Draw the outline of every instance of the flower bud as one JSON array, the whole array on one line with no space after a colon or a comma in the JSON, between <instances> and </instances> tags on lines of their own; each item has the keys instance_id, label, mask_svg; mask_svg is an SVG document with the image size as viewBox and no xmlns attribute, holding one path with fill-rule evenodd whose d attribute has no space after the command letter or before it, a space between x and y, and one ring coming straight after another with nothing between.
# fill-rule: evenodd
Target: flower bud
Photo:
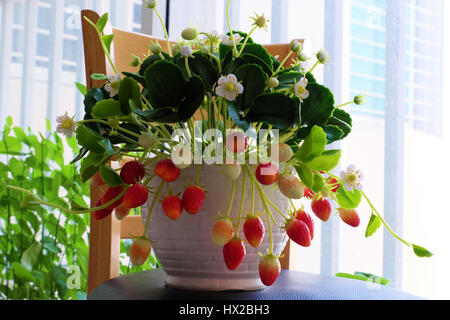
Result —
<instances>
[{"instance_id":1,"label":"flower bud","mask_svg":"<svg viewBox=\"0 0 450 320\"><path fill-rule=\"evenodd\" d=\"M141 146L145 149L152 149L156 143L157 141L157 140L151 132L148 132L141 134L138 141Z\"/></svg>"},{"instance_id":2,"label":"flower bud","mask_svg":"<svg viewBox=\"0 0 450 320\"><path fill-rule=\"evenodd\" d=\"M198 35L198 31L194 28L187 28L183 30L181 34L182 38L188 41L194 40L196 39Z\"/></svg>"},{"instance_id":3,"label":"flower bud","mask_svg":"<svg viewBox=\"0 0 450 320\"><path fill-rule=\"evenodd\" d=\"M205 55L209 55L210 53L210 48L206 45L202 45L200 49L200 52Z\"/></svg>"},{"instance_id":4,"label":"flower bud","mask_svg":"<svg viewBox=\"0 0 450 320\"><path fill-rule=\"evenodd\" d=\"M278 79L272 77L267 80L267 86L270 88L275 88L279 86L279 82Z\"/></svg>"},{"instance_id":5,"label":"flower bud","mask_svg":"<svg viewBox=\"0 0 450 320\"><path fill-rule=\"evenodd\" d=\"M298 60L304 62L308 60L308 57L302 52L301 51L298 55Z\"/></svg>"},{"instance_id":6,"label":"flower bud","mask_svg":"<svg viewBox=\"0 0 450 320\"><path fill-rule=\"evenodd\" d=\"M144 3L147 8L151 9L155 9L157 4L157 1L155 0L146 0L145 3Z\"/></svg>"},{"instance_id":7,"label":"flower bud","mask_svg":"<svg viewBox=\"0 0 450 320\"><path fill-rule=\"evenodd\" d=\"M134 67L138 67L141 63L141 61L139 57L133 54L130 56L132 57L132 61L130 62L130 66Z\"/></svg>"},{"instance_id":8,"label":"flower bud","mask_svg":"<svg viewBox=\"0 0 450 320\"><path fill-rule=\"evenodd\" d=\"M180 51L181 56L186 58L191 56L192 54L192 48L189 46L183 46Z\"/></svg>"},{"instance_id":9,"label":"flower bud","mask_svg":"<svg viewBox=\"0 0 450 320\"><path fill-rule=\"evenodd\" d=\"M316 55L316 56L318 60L321 64L325 64L329 61L330 57L328 53L324 50L320 50Z\"/></svg>"},{"instance_id":10,"label":"flower bud","mask_svg":"<svg viewBox=\"0 0 450 320\"><path fill-rule=\"evenodd\" d=\"M301 53L300 52L302 48L301 44L296 40L292 40L290 44L290 48L293 52L297 53Z\"/></svg>"},{"instance_id":11,"label":"flower bud","mask_svg":"<svg viewBox=\"0 0 450 320\"><path fill-rule=\"evenodd\" d=\"M158 55L162 52L162 48L159 43L155 43L157 44L154 44L151 48L152 53Z\"/></svg>"},{"instance_id":12,"label":"flower bud","mask_svg":"<svg viewBox=\"0 0 450 320\"><path fill-rule=\"evenodd\" d=\"M180 53L181 47L182 49L182 44L180 43L174 43L173 45L172 43L171 49L172 47L172 52L174 55Z\"/></svg>"},{"instance_id":13,"label":"flower bud","mask_svg":"<svg viewBox=\"0 0 450 320\"><path fill-rule=\"evenodd\" d=\"M354 99L354 103L357 105L361 105L365 103L366 101L366 96L364 95L356 95Z\"/></svg>"}]
</instances>

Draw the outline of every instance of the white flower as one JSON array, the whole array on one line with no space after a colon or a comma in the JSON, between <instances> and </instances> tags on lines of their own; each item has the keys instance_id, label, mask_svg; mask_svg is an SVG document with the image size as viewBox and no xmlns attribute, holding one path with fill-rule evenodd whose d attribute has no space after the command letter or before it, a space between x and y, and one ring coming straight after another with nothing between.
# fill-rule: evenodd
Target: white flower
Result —
<instances>
[{"instance_id":1,"label":"white flower","mask_svg":"<svg viewBox=\"0 0 450 320\"><path fill-rule=\"evenodd\" d=\"M183 46L180 51L181 56L186 58L187 57L191 56L192 54L192 48L189 46Z\"/></svg>"},{"instance_id":2,"label":"white flower","mask_svg":"<svg viewBox=\"0 0 450 320\"><path fill-rule=\"evenodd\" d=\"M309 96L309 92L306 88L308 84L308 80L307 79L303 77L297 82L294 88L295 94L298 97L303 101L303 100L308 98Z\"/></svg>"},{"instance_id":3,"label":"white flower","mask_svg":"<svg viewBox=\"0 0 450 320\"><path fill-rule=\"evenodd\" d=\"M66 114L62 116L57 117L56 122L57 120L58 125L56 131L61 134L65 134L67 137L71 138L77 126L76 123L73 118L70 118L66 111Z\"/></svg>"},{"instance_id":4,"label":"white flower","mask_svg":"<svg viewBox=\"0 0 450 320\"><path fill-rule=\"evenodd\" d=\"M235 75L231 74L219 78L218 85L216 89L216 94L219 96L224 97L229 101L234 101L237 97L238 95L243 93L244 92L244 88L242 84L238 83L238 81Z\"/></svg>"},{"instance_id":5,"label":"white flower","mask_svg":"<svg viewBox=\"0 0 450 320\"><path fill-rule=\"evenodd\" d=\"M362 190L363 185L362 187L361 181L363 180L364 176L363 172L359 170L356 170L356 167L353 165L349 165L346 171L341 171L341 177L344 183L344 186L347 191L351 191L352 189L361 190Z\"/></svg>"},{"instance_id":6,"label":"white flower","mask_svg":"<svg viewBox=\"0 0 450 320\"><path fill-rule=\"evenodd\" d=\"M222 44L230 47L234 46L233 39L232 40L231 36L224 35L223 37L222 35ZM233 36L235 40L236 44L240 42L243 38L239 34L235 33Z\"/></svg>"},{"instance_id":7,"label":"white flower","mask_svg":"<svg viewBox=\"0 0 450 320\"><path fill-rule=\"evenodd\" d=\"M116 74L118 75L108 77L108 82L105 86L104 88L109 94L111 98L112 98L118 94L119 92L119 86L121 79L120 74Z\"/></svg>"}]
</instances>

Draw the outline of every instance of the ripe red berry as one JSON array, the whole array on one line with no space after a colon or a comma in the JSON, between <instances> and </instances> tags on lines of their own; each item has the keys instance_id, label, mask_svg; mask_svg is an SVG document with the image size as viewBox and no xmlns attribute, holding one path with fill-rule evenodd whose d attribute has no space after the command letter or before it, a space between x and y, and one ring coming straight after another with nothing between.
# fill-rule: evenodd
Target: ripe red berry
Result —
<instances>
[{"instance_id":1,"label":"ripe red berry","mask_svg":"<svg viewBox=\"0 0 450 320\"><path fill-rule=\"evenodd\" d=\"M224 261L225 261L227 267L231 270L235 270L240 264L243 260L246 254L246 250L242 240L238 238L234 238L228 242L223 248Z\"/></svg>"},{"instance_id":2,"label":"ripe red berry","mask_svg":"<svg viewBox=\"0 0 450 320\"><path fill-rule=\"evenodd\" d=\"M205 200L205 194L204 190L197 186L189 186L184 192L182 198L183 206L186 211L190 214L195 214L199 212Z\"/></svg>"},{"instance_id":3,"label":"ripe red berry","mask_svg":"<svg viewBox=\"0 0 450 320\"><path fill-rule=\"evenodd\" d=\"M295 218L298 220L302 221L307 225L310 232L311 240L314 238L314 222L311 216L303 210L299 210L296 214Z\"/></svg>"},{"instance_id":4,"label":"ripe red berry","mask_svg":"<svg viewBox=\"0 0 450 320\"><path fill-rule=\"evenodd\" d=\"M233 224L231 220L227 218L224 218L215 223L215 224L212 231L212 238L214 243L219 246L223 246L229 242L232 238L234 234L234 228Z\"/></svg>"},{"instance_id":5,"label":"ripe red berry","mask_svg":"<svg viewBox=\"0 0 450 320\"><path fill-rule=\"evenodd\" d=\"M331 213L331 205L329 201L327 199L323 198L317 198L312 200L311 204L311 208L315 215L320 219L325 222L328 221Z\"/></svg>"},{"instance_id":6,"label":"ripe red berry","mask_svg":"<svg viewBox=\"0 0 450 320\"><path fill-rule=\"evenodd\" d=\"M147 201L148 197L148 191L146 187L144 185L140 184L135 184L128 189L124 196L123 203L124 206L128 208L136 208L142 206Z\"/></svg>"},{"instance_id":7,"label":"ripe red berry","mask_svg":"<svg viewBox=\"0 0 450 320\"><path fill-rule=\"evenodd\" d=\"M252 216L248 217L244 224L243 228L246 239L251 246L255 248L259 247L263 239L265 231L264 225L261 219L261 218L255 216Z\"/></svg>"},{"instance_id":8,"label":"ripe red berry","mask_svg":"<svg viewBox=\"0 0 450 320\"><path fill-rule=\"evenodd\" d=\"M353 210L347 210L340 208L339 210L338 208L339 214L339 215L343 221L345 223L353 227L358 227L360 223L360 219L358 214L357 214L356 210L352 209Z\"/></svg>"},{"instance_id":9,"label":"ripe red berry","mask_svg":"<svg viewBox=\"0 0 450 320\"><path fill-rule=\"evenodd\" d=\"M124 206L123 203L122 204L115 208L115 215L118 220L122 220L130 214L131 209Z\"/></svg>"},{"instance_id":10,"label":"ripe red berry","mask_svg":"<svg viewBox=\"0 0 450 320\"><path fill-rule=\"evenodd\" d=\"M124 187L125 186L122 185L115 187L108 187L108 188L105 193L101 199L101 201L102 205L106 204L114 199L120 195L124 188ZM108 206L108 209L114 209L120 205L123 201L123 197L118 200L112 204Z\"/></svg>"},{"instance_id":11,"label":"ripe red berry","mask_svg":"<svg viewBox=\"0 0 450 320\"><path fill-rule=\"evenodd\" d=\"M99 172L97 172L91 179L92 184L98 186L102 186L106 184L102 179Z\"/></svg>"},{"instance_id":12,"label":"ripe red berry","mask_svg":"<svg viewBox=\"0 0 450 320\"><path fill-rule=\"evenodd\" d=\"M168 217L172 220L177 220L180 216L182 212L183 208L182 200L180 199L176 196L169 196L164 199L162 203L162 207L163 211L166 215Z\"/></svg>"},{"instance_id":13,"label":"ripe red berry","mask_svg":"<svg viewBox=\"0 0 450 320\"><path fill-rule=\"evenodd\" d=\"M314 192L310 189L305 186L304 189L304 196L309 199L313 199L314 196Z\"/></svg>"},{"instance_id":14,"label":"ripe red berry","mask_svg":"<svg viewBox=\"0 0 450 320\"><path fill-rule=\"evenodd\" d=\"M143 238L136 238L133 242L130 249L130 259L133 265L136 266L140 266L144 264L148 257L151 251L151 242L149 239Z\"/></svg>"},{"instance_id":15,"label":"ripe red berry","mask_svg":"<svg viewBox=\"0 0 450 320\"><path fill-rule=\"evenodd\" d=\"M267 163L263 164L259 164L259 165L256 170L255 175L256 179L262 184L268 186L273 184L277 181L279 174L277 167L274 164L270 163Z\"/></svg>"},{"instance_id":16,"label":"ripe red berry","mask_svg":"<svg viewBox=\"0 0 450 320\"><path fill-rule=\"evenodd\" d=\"M177 168L171 159L165 159L158 162L154 170L156 175L157 175L163 180L167 182L172 182L178 179L179 176L181 172L181 170Z\"/></svg>"},{"instance_id":17,"label":"ripe red berry","mask_svg":"<svg viewBox=\"0 0 450 320\"><path fill-rule=\"evenodd\" d=\"M281 271L281 266L278 258L271 254L268 255L264 256L263 256L260 261L259 266L259 272L260 278L263 284L267 286L270 286L275 282L279 275Z\"/></svg>"},{"instance_id":18,"label":"ripe red berry","mask_svg":"<svg viewBox=\"0 0 450 320\"><path fill-rule=\"evenodd\" d=\"M248 139L243 132L233 132L226 137L226 146L229 151L236 153L241 153L245 151L247 149L248 145Z\"/></svg>"},{"instance_id":19,"label":"ripe red berry","mask_svg":"<svg viewBox=\"0 0 450 320\"><path fill-rule=\"evenodd\" d=\"M302 221L296 219L292 219L288 221L287 222L285 226L286 232L290 239L294 241L296 243L304 247L309 247L311 243L311 238L310 231L307 225L307 224Z\"/></svg>"},{"instance_id":20,"label":"ripe red berry","mask_svg":"<svg viewBox=\"0 0 450 320\"><path fill-rule=\"evenodd\" d=\"M109 209L108 208L99 210L93 212L94 218L97 220L101 220L109 216L113 211L113 209ZM102 199L99 199L96 204L96 207L100 207L102 205L101 200Z\"/></svg>"},{"instance_id":21,"label":"ripe red berry","mask_svg":"<svg viewBox=\"0 0 450 320\"><path fill-rule=\"evenodd\" d=\"M145 168L143 164L137 161L132 161L128 162L123 166L121 170L120 175L124 183L129 184L135 184L141 181L142 179L145 175Z\"/></svg>"}]
</instances>

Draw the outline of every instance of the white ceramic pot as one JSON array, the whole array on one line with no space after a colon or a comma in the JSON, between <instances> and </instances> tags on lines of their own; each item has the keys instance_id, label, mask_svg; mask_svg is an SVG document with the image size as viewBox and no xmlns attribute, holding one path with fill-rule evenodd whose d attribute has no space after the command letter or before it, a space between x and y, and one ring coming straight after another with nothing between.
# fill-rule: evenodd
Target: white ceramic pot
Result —
<instances>
[{"instance_id":1,"label":"white ceramic pot","mask_svg":"<svg viewBox=\"0 0 450 320\"><path fill-rule=\"evenodd\" d=\"M160 202L157 202L154 210L150 218L147 234L153 242L152 246L167 275L166 286L174 288L192 290L219 291L232 290L259 290L265 287L260 280L258 268L260 259L258 252L266 253L269 246L269 242L267 218L265 214L261 217L264 222L266 234L260 247L256 249L245 242L246 255L244 260L236 270L231 271L226 267L223 256L223 247L216 246L212 241L211 234L218 211L225 215L232 190L232 181L221 175L216 165L202 165L199 184L204 185L207 192L204 204L200 212L195 215L191 215L184 210L179 219L175 221L170 220L164 213ZM282 252L287 242L287 237L280 227L284 221L280 214L272 211L278 225L273 227L274 252L278 254ZM189 181L194 183L198 167L192 166L183 170L178 180L170 184L173 193L183 192ZM285 212L289 210L289 200L281 195L277 187L263 187L267 197L279 208ZM242 173L236 185L236 192L230 216L234 219L238 217L242 187ZM247 175L243 217L251 208L251 184ZM255 189L255 211L265 212L256 188ZM146 221L152 197L142 208L143 221ZM152 181L151 185L155 191L162 181L156 176ZM242 221L239 236L245 240L242 228L244 221Z\"/></svg>"}]
</instances>

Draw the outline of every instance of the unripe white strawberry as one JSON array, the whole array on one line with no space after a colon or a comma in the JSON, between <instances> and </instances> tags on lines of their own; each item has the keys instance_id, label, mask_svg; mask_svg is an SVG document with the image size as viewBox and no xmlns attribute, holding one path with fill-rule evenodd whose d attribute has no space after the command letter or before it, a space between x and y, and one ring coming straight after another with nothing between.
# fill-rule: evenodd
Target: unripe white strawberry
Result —
<instances>
[{"instance_id":1,"label":"unripe white strawberry","mask_svg":"<svg viewBox=\"0 0 450 320\"><path fill-rule=\"evenodd\" d=\"M241 166L238 164L224 164L220 165L220 171L222 175L231 180L235 180L240 176L241 172Z\"/></svg>"},{"instance_id":2,"label":"unripe white strawberry","mask_svg":"<svg viewBox=\"0 0 450 320\"><path fill-rule=\"evenodd\" d=\"M271 157L272 161L280 163L285 162L291 159L294 155L292 150L290 146L285 143L278 143L280 144L273 145L271 148Z\"/></svg>"},{"instance_id":3,"label":"unripe white strawberry","mask_svg":"<svg viewBox=\"0 0 450 320\"><path fill-rule=\"evenodd\" d=\"M281 193L285 196L290 199L299 199L303 198L304 194L304 187L300 180L296 177L292 175L281 175L278 180L278 186Z\"/></svg>"},{"instance_id":4,"label":"unripe white strawberry","mask_svg":"<svg viewBox=\"0 0 450 320\"><path fill-rule=\"evenodd\" d=\"M149 149L153 148L157 141L157 140L154 135L150 132L146 132L146 133L141 134L138 141L141 146L145 149Z\"/></svg>"},{"instance_id":5,"label":"unripe white strawberry","mask_svg":"<svg viewBox=\"0 0 450 320\"><path fill-rule=\"evenodd\" d=\"M136 238L133 242L130 249L130 257L132 264L136 266L140 266L144 264L148 257L150 253L151 249L151 242L150 240L143 237L141 238Z\"/></svg>"},{"instance_id":6,"label":"unripe white strawberry","mask_svg":"<svg viewBox=\"0 0 450 320\"><path fill-rule=\"evenodd\" d=\"M189 41L197 39L198 33L197 29L193 28L187 28L183 30L181 34L182 38Z\"/></svg>"}]
</instances>

